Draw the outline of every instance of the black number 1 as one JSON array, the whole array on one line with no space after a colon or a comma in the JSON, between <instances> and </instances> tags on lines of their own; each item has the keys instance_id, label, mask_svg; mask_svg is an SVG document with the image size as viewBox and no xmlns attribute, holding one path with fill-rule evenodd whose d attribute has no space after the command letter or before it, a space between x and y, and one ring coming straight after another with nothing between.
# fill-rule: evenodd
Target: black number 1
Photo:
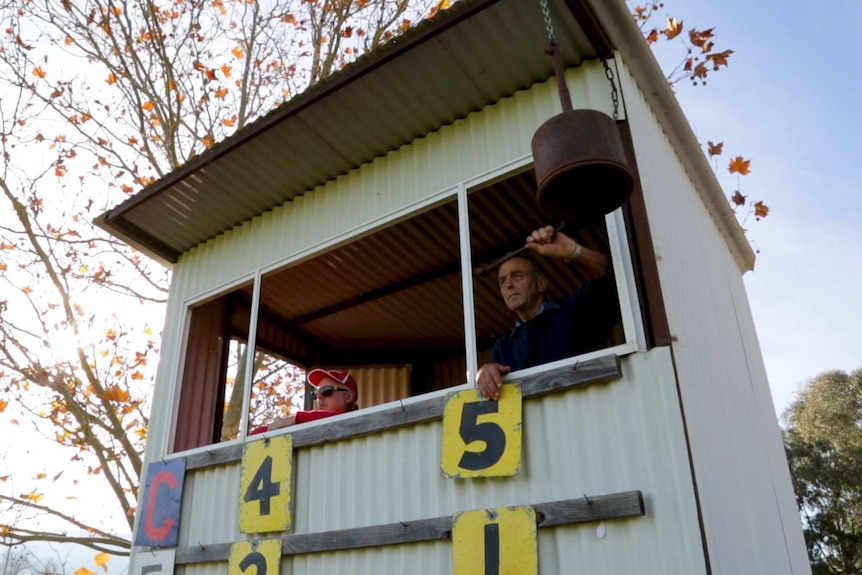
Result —
<instances>
[{"instance_id":1,"label":"black number 1","mask_svg":"<svg viewBox=\"0 0 862 575\"><path fill-rule=\"evenodd\" d=\"M260 467L254 476L244 495L244 501L247 502L258 500L260 503L259 511L261 516L269 515L271 511L270 506L270 498L280 495L280 485L271 481L272 469L272 456L266 456Z\"/></svg>"},{"instance_id":2,"label":"black number 1","mask_svg":"<svg viewBox=\"0 0 862 575\"><path fill-rule=\"evenodd\" d=\"M482 452L465 451L458 464L460 468L475 471L489 468L498 462L504 453L506 446L506 438L505 433L499 425L493 422L478 423L478 417L484 414L495 413L499 412L499 405L497 401L465 402L459 430L460 435L467 446L475 441L482 441L487 445Z\"/></svg>"},{"instance_id":3,"label":"black number 1","mask_svg":"<svg viewBox=\"0 0 862 575\"><path fill-rule=\"evenodd\" d=\"M485 545L485 554L484 559L485 571L485 575L499 575L500 549L499 524L494 523L484 525Z\"/></svg>"}]
</instances>

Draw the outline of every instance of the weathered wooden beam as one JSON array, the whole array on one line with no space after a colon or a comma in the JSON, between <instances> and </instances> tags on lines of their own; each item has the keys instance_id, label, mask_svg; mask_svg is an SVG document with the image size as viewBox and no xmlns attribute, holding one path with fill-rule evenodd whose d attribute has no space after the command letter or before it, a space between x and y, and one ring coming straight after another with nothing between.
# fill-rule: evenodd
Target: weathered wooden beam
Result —
<instances>
[{"instance_id":1,"label":"weathered wooden beam","mask_svg":"<svg viewBox=\"0 0 862 575\"><path fill-rule=\"evenodd\" d=\"M333 531L295 535L285 535L281 537L283 555L290 555L337 551L448 539L451 538L452 516L446 516L421 520ZM646 515L641 491L630 491L597 496L589 496L534 505L537 515L537 526L541 528L600 521L630 518ZM175 563L179 565L212 562L227 561L231 544L223 543L206 546L202 545L177 549ZM271 538L264 535L260 539Z\"/></svg>"},{"instance_id":2,"label":"weathered wooden beam","mask_svg":"<svg viewBox=\"0 0 862 575\"><path fill-rule=\"evenodd\" d=\"M445 397L437 396L418 401L395 405L387 409L348 419L336 419L325 425L291 430L295 449L328 443L376 433L442 418ZM532 398L602 383L621 378L622 374L619 358L614 354L529 376L513 382L520 386L524 399ZM215 446L207 450L187 456L187 471L241 461L243 444L235 444L223 447Z\"/></svg>"}]
</instances>

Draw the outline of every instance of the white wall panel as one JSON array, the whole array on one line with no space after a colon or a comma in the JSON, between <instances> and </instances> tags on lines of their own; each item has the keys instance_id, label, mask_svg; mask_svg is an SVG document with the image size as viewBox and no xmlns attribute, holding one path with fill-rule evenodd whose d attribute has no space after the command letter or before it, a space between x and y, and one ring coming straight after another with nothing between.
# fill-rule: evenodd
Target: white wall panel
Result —
<instances>
[{"instance_id":1,"label":"white wall panel","mask_svg":"<svg viewBox=\"0 0 862 575\"><path fill-rule=\"evenodd\" d=\"M511 162L521 162L531 154L530 143L536 128L548 118L561 112L556 82L550 81L520 92L386 155L361 166L184 254L174 268L151 423L147 457L160 458L166 455L171 425L162 418L173 408L182 349L182 333L186 302L222 290L243 278L250 278L257 271L311 255L373 228L432 201L453 195L460 182L477 183ZM593 62L568 72L567 79L575 107L588 107L612 113L608 83L600 64Z\"/></svg>"},{"instance_id":2,"label":"white wall panel","mask_svg":"<svg viewBox=\"0 0 862 575\"><path fill-rule=\"evenodd\" d=\"M294 533L311 533L446 516L465 510L546 502L637 489L644 492L646 516L606 523L607 536L598 538L595 523L539 530L540 570L543 575L580 573L656 573L694 575L706 572L670 354L666 347L623 359L623 380L528 400L524 404L524 463L516 477L466 480L444 479L439 470L441 422L429 423L295 451ZM372 574L451 573L451 543L447 541L305 555L285 559L283 574ZM238 463L194 472L187 480L179 547L226 543L241 539L237 529ZM223 562L185 569L188 574L224 573Z\"/></svg>"},{"instance_id":3,"label":"white wall panel","mask_svg":"<svg viewBox=\"0 0 862 575\"><path fill-rule=\"evenodd\" d=\"M768 385L741 277L722 236L631 78L624 72L622 81L650 224L670 330L674 339L673 352L678 373L713 574L760 573L809 573L809 567Z\"/></svg>"}]
</instances>

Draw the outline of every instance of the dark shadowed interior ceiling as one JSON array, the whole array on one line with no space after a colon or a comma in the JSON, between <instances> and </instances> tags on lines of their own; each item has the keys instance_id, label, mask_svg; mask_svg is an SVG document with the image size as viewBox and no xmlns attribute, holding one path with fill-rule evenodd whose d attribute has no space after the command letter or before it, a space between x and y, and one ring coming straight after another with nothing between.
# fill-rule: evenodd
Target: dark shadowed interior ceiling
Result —
<instances>
[{"instance_id":1,"label":"dark shadowed interior ceiling","mask_svg":"<svg viewBox=\"0 0 862 575\"><path fill-rule=\"evenodd\" d=\"M262 283L261 308L312 351L314 363L387 364L464 356L464 327L457 209L455 199L315 257L267 275ZM468 199L473 269L523 245L528 232L542 225L562 223L549 221L539 210L534 200L535 184L532 169L472 192ZM480 349L489 347L495 337L509 329L515 317L503 306L494 271L483 276L473 273L476 328ZM554 299L584 282L586 278L565 263L548 260L547 272L552 281ZM607 237L603 220L590 226L566 230L586 245L606 249Z\"/></svg>"}]
</instances>

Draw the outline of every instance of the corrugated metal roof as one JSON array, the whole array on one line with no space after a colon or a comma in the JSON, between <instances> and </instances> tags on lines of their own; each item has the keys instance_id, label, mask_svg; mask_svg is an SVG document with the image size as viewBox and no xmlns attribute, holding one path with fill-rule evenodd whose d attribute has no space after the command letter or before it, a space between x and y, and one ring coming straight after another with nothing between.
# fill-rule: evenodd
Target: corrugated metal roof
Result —
<instances>
[{"instance_id":1,"label":"corrugated metal roof","mask_svg":"<svg viewBox=\"0 0 862 575\"><path fill-rule=\"evenodd\" d=\"M521 0L463 0L291 100L98 218L96 223L130 244L163 261L174 263L183 252L369 161L553 75L551 60L545 53L548 41L539 3ZM599 36L582 2L551 0L556 37L566 66L574 66L609 49L586 39Z\"/></svg>"}]
</instances>

